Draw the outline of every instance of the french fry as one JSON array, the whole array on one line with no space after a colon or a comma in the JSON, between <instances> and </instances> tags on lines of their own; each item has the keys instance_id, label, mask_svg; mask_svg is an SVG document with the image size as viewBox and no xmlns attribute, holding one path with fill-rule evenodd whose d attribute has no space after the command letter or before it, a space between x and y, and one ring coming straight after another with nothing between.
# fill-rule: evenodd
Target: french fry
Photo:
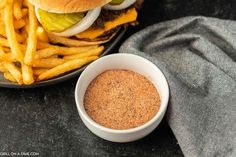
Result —
<instances>
[{"instance_id":1,"label":"french fry","mask_svg":"<svg viewBox=\"0 0 236 157\"><path fill-rule=\"evenodd\" d=\"M14 27L15 29L19 29L23 28L26 24L26 21L23 19L19 19L21 20L14 20Z\"/></svg>"},{"instance_id":2,"label":"french fry","mask_svg":"<svg viewBox=\"0 0 236 157\"><path fill-rule=\"evenodd\" d=\"M48 48L37 51L37 53L35 55L35 59L40 59L49 57L53 55L71 55L76 54L83 53L90 50L95 49L98 47L97 45L95 46L79 47L64 47L56 46L52 46Z\"/></svg>"},{"instance_id":3,"label":"french fry","mask_svg":"<svg viewBox=\"0 0 236 157\"><path fill-rule=\"evenodd\" d=\"M7 0L1 0L0 3L0 9L4 8L6 4Z\"/></svg>"},{"instance_id":4,"label":"french fry","mask_svg":"<svg viewBox=\"0 0 236 157\"><path fill-rule=\"evenodd\" d=\"M0 35L6 38L6 34L4 25L0 25Z\"/></svg>"},{"instance_id":5,"label":"french fry","mask_svg":"<svg viewBox=\"0 0 236 157\"><path fill-rule=\"evenodd\" d=\"M38 59L47 58L58 53L59 49L56 47L52 47L44 49L43 49L36 52L35 57L35 59Z\"/></svg>"},{"instance_id":6,"label":"french fry","mask_svg":"<svg viewBox=\"0 0 236 157\"><path fill-rule=\"evenodd\" d=\"M17 62L17 60L12 53L7 53L1 54L0 52L0 62Z\"/></svg>"},{"instance_id":7,"label":"french fry","mask_svg":"<svg viewBox=\"0 0 236 157\"><path fill-rule=\"evenodd\" d=\"M3 37L0 37L0 44L1 46L10 47L9 42L8 44L8 40Z\"/></svg>"},{"instance_id":8,"label":"french fry","mask_svg":"<svg viewBox=\"0 0 236 157\"><path fill-rule=\"evenodd\" d=\"M29 0L23 0L22 6L25 7L27 7L28 1Z\"/></svg>"},{"instance_id":9,"label":"french fry","mask_svg":"<svg viewBox=\"0 0 236 157\"><path fill-rule=\"evenodd\" d=\"M91 56L93 57L88 57L86 58L73 60L66 62L63 64L49 70L45 72L38 76L37 81L40 81L53 78L54 77L58 76L65 73L79 68L97 59L99 57L95 56Z\"/></svg>"},{"instance_id":10,"label":"french fry","mask_svg":"<svg viewBox=\"0 0 236 157\"><path fill-rule=\"evenodd\" d=\"M28 85L34 83L33 72L32 67L24 64L22 64L21 67L22 67L22 71L23 83Z\"/></svg>"},{"instance_id":11,"label":"french fry","mask_svg":"<svg viewBox=\"0 0 236 157\"><path fill-rule=\"evenodd\" d=\"M12 82L17 82L19 85L24 84L32 84L36 81L41 81L53 78L81 67L97 59L99 55L103 52L105 46L98 46L101 44L108 42L114 35L108 37L102 37L95 41L79 40L75 36L71 38L56 36L56 35L47 33L42 26L38 26L38 22L35 13L34 6L29 3L29 0L0 0L0 70L6 79Z\"/></svg>"},{"instance_id":12,"label":"french fry","mask_svg":"<svg viewBox=\"0 0 236 157\"><path fill-rule=\"evenodd\" d=\"M23 0L17 0L19 1L19 5L22 10L23 4Z\"/></svg>"},{"instance_id":13,"label":"french fry","mask_svg":"<svg viewBox=\"0 0 236 157\"><path fill-rule=\"evenodd\" d=\"M2 25L0 27L0 35L4 37L4 38L8 38L7 37L5 30L5 26L3 25ZM16 37L18 42L22 43L25 39L18 33L16 31Z\"/></svg>"},{"instance_id":14,"label":"french fry","mask_svg":"<svg viewBox=\"0 0 236 157\"><path fill-rule=\"evenodd\" d=\"M37 21L35 15L33 6L31 4L27 3L28 8L30 13L29 14L29 22L27 22L29 25L28 31L29 35L28 36L26 50L24 60L24 62L21 62L22 74L23 79L23 83L28 85L34 83L33 71L31 66L28 66L32 63L32 59L34 54L36 50L36 46L37 42L36 33ZM27 29L28 25L27 27L26 25L26 31Z\"/></svg>"},{"instance_id":15,"label":"french fry","mask_svg":"<svg viewBox=\"0 0 236 157\"><path fill-rule=\"evenodd\" d=\"M34 60L34 61L32 65L32 67L39 68L53 68L59 65L64 63L65 61L64 59L56 58L46 58L48 59L44 59Z\"/></svg>"},{"instance_id":16,"label":"french fry","mask_svg":"<svg viewBox=\"0 0 236 157\"><path fill-rule=\"evenodd\" d=\"M23 84L22 76L19 69L16 67L14 63L6 62L1 62L1 66L2 64L3 66L7 71L8 72L12 75L12 76L19 84ZM0 45L0 55L4 55L5 53L2 47Z\"/></svg>"},{"instance_id":17,"label":"french fry","mask_svg":"<svg viewBox=\"0 0 236 157\"><path fill-rule=\"evenodd\" d=\"M37 49L39 50L51 47L54 47L54 45L48 44L50 43L38 41L37 44Z\"/></svg>"},{"instance_id":18,"label":"french fry","mask_svg":"<svg viewBox=\"0 0 236 157\"><path fill-rule=\"evenodd\" d=\"M5 54L5 52L2 46L0 46L0 54Z\"/></svg>"},{"instance_id":19,"label":"french fry","mask_svg":"<svg viewBox=\"0 0 236 157\"><path fill-rule=\"evenodd\" d=\"M17 67L16 67L14 63L12 63L6 62L5 64L4 62L4 67L9 71L14 78L19 84L23 84L22 74L21 73Z\"/></svg>"},{"instance_id":20,"label":"french fry","mask_svg":"<svg viewBox=\"0 0 236 157\"><path fill-rule=\"evenodd\" d=\"M45 72L49 70L50 69L42 68L34 68L33 70L33 74L37 76L38 76ZM1 67L0 69L1 71Z\"/></svg>"},{"instance_id":21,"label":"french fry","mask_svg":"<svg viewBox=\"0 0 236 157\"><path fill-rule=\"evenodd\" d=\"M0 72L4 72L2 73L7 72L8 72L6 68L1 64L3 63L0 63Z\"/></svg>"},{"instance_id":22,"label":"french fry","mask_svg":"<svg viewBox=\"0 0 236 157\"><path fill-rule=\"evenodd\" d=\"M10 81L11 82L17 83L15 82L17 82L15 78L11 75L12 74L8 72L4 72L4 78Z\"/></svg>"},{"instance_id":23,"label":"french fry","mask_svg":"<svg viewBox=\"0 0 236 157\"><path fill-rule=\"evenodd\" d=\"M71 55L76 54L83 53L90 50L95 49L100 45L92 45L94 46L79 47L60 47L58 46L59 49L58 54L59 55Z\"/></svg>"},{"instance_id":24,"label":"french fry","mask_svg":"<svg viewBox=\"0 0 236 157\"><path fill-rule=\"evenodd\" d=\"M37 35L38 40L44 42L49 42L49 41L46 31L42 28L44 27L39 26L37 29L36 33Z\"/></svg>"},{"instance_id":25,"label":"french fry","mask_svg":"<svg viewBox=\"0 0 236 157\"><path fill-rule=\"evenodd\" d=\"M16 35L13 24L13 13L12 8L13 2L12 0L8 0L8 2L4 9L3 16L4 21L6 25L6 32L8 41L11 48L12 52L17 59L22 63L23 63L23 54L21 50L18 41L17 43ZM16 80L18 81L17 78Z\"/></svg>"},{"instance_id":26,"label":"french fry","mask_svg":"<svg viewBox=\"0 0 236 157\"><path fill-rule=\"evenodd\" d=\"M5 51L3 52L10 53L10 48L6 47L1 48Z\"/></svg>"},{"instance_id":27,"label":"french fry","mask_svg":"<svg viewBox=\"0 0 236 157\"><path fill-rule=\"evenodd\" d=\"M16 37L18 42L23 43L25 40L25 38L18 33L16 31Z\"/></svg>"},{"instance_id":28,"label":"french fry","mask_svg":"<svg viewBox=\"0 0 236 157\"><path fill-rule=\"evenodd\" d=\"M104 48L104 46L100 46L100 47L93 49L89 50L86 52L73 55L65 56L64 55L63 59L68 60L78 59L86 57L94 56L98 56L103 52Z\"/></svg>"},{"instance_id":29,"label":"french fry","mask_svg":"<svg viewBox=\"0 0 236 157\"><path fill-rule=\"evenodd\" d=\"M36 32L37 26L37 19L35 13L34 8L30 3L26 4L28 5L29 13L29 33L27 42L27 46L24 60L25 64L29 65L33 65L32 64L36 50L37 40Z\"/></svg>"},{"instance_id":30,"label":"french fry","mask_svg":"<svg viewBox=\"0 0 236 157\"><path fill-rule=\"evenodd\" d=\"M27 8L23 8L22 10L22 14L24 18L27 14L28 16L28 9Z\"/></svg>"},{"instance_id":31,"label":"french fry","mask_svg":"<svg viewBox=\"0 0 236 157\"><path fill-rule=\"evenodd\" d=\"M13 8L13 12L15 19L20 20L23 16L22 9L21 11L21 7L22 3L21 5L22 1L20 0L14 0Z\"/></svg>"},{"instance_id":32,"label":"french fry","mask_svg":"<svg viewBox=\"0 0 236 157\"><path fill-rule=\"evenodd\" d=\"M26 29L26 27L23 27L21 30L20 35L23 36L21 37L25 39L25 43L28 36L28 33Z\"/></svg>"},{"instance_id":33,"label":"french fry","mask_svg":"<svg viewBox=\"0 0 236 157\"><path fill-rule=\"evenodd\" d=\"M26 18L25 19L26 24L23 28L23 30L24 28L27 33L27 37L29 33L29 21L28 17ZM28 15L29 17L29 14Z\"/></svg>"},{"instance_id":34,"label":"french fry","mask_svg":"<svg viewBox=\"0 0 236 157\"><path fill-rule=\"evenodd\" d=\"M49 57L51 58L58 58L58 55L53 55L51 56Z\"/></svg>"},{"instance_id":35,"label":"french fry","mask_svg":"<svg viewBox=\"0 0 236 157\"><path fill-rule=\"evenodd\" d=\"M8 52L10 52L9 46L10 48L10 46L7 40L7 39L0 37L0 46L4 46L4 48L3 49ZM24 51L25 51L26 47L25 45L19 45L21 50ZM14 53L13 55L15 56Z\"/></svg>"},{"instance_id":36,"label":"french fry","mask_svg":"<svg viewBox=\"0 0 236 157\"><path fill-rule=\"evenodd\" d=\"M66 46L73 47L86 46L99 45L107 42L111 40L109 39L102 41L85 41L73 39L68 38L64 37L57 36L52 34L48 33L48 35L50 42L52 42L54 44L62 44Z\"/></svg>"},{"instance_id":37,"label":"french fry","mask_svg":"<svg viewBox=\"0 0 236 157\"><path fill-rule=\"evenodd\" d=\"M4 49L9 49L10 47L9 43L8 43L7 39L0 37L0 46L4 46ZM24 51L26 50L26 45L20 44L19 45L21 50ZM14 53L13 55L15 55Z\"/></svg>"}]
</instances>

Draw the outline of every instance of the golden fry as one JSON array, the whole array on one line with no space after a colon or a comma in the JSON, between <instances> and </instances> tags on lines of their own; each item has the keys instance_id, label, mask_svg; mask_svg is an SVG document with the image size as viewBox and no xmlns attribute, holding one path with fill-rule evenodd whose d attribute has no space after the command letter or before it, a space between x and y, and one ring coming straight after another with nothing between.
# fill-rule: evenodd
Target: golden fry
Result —
<instances>
[{"instance_id":1,"label":"golden fry","mask_svg":"<svg viewBox=\"0 0 236 157\"><path fill-rule=\"evenodd\" d=\"M6 38L7 38L7 36L5 31L5 27L6 26L2 25L0 27L0 35ZM18 33L16 31L16 37L18 42L22 43L25 39ZM8 43L8 45L9 45L9 44Z\"/></svg>"},{"instance_id":2,"label":"golden fry","mask_svg":"<svg viewBox=\"0 0 236 157\"><path fill-rule=\"evenodd\" d=\"M13 2L12 0L8 0L8 2L5 8L4 9L4 13L3 11L4 15L3 16L6 27L6 32L8 41L11 48L12 52L17 59L22 63L23 63L23 54L21 50L18 41L17 43L16 35L13 24L13 15L12 8Z\"/></svg>"},{"instance_id":3,"label":"golden fry","mask_svg":"<svg viewBox=\"0 0 236 157\"><path fill-rule=\"evenodd\" d=\"M72 60L64 63L65 64L60 65L45 72L38 76L37 81L40 81L53 78L54 77L58 76L65 73L79 68L99 58L95 56L91 57L89 57L81 59Z\"/></svg>"},{"instance_id":4,"label":"golden fry","mask_svg":"<svg viewBox=\"0 0 236 157\"><path fill-rule=\"evenodd\" d=\"M4 47L3 48L4 52L9 53L10 53L10 48Z\"/></svg>"},{"instance_id":5,"label":"golden fry","mask_svg":"<svg viewBox=\"0 0 236 157\"><path fill-rule=\"evenodd\" d=\"M19 2L20 7L22 10L23 4L23 0L18 0Z\"/></svg>"},{"instance_id":6,"label":"golden fry","mask_svg":"<svg viewBox=\"0 0 236 157\"><path fill-rule=\"evenodd\" d=\"M20 20L23 16L22 9L21 11L21 7L22 3L21 5L22 1L20 0L14 0L13 8L13 12L15 19Z\"/></svg>"},{"instance_id":7,"label":"golden fry","mask_svg":"<svg viewBox=\"0 0 236 157\"><path fill-rule=\"evenodd\" d=\"M19 84L23 84L22 77L20 70L18 69L14 63L6 62L1 62L1 64L7 71L8 72L10 73ZM0 55L4 55L5 53L2 47L0 45Z\"/></svg>"},{"instance_id":8,"label":"golden fry","mask_svg":"<svg viewBox=\"0 0 236 157\"><path fill-rule=\"evenodd\" d=\"M93 49L90 50L86 52L78 54L66 56L63 57L63 59L68 60L78 59L91 56L98 56L103 52L104 48L104 46L100 46L100 47Z\"/></svg>"},{"instance_id":9,"label":"golden fry","mask_svg":"<svg viewBox=\"0 0 236 157\"><path fill-rule=\"evenodd\" d=\"M5 52L2 46L0 46L0 54L4 54Z\"/></svg>"},{"instance_id":10,"label":"golden fry","mask_svg":"<svg viewBox=\"0 0 236 157\"><path fill-rule=\"evenodd\" d=\"M92 49L96 49L98 46L99 45L95 45L93 46L79 47L60 47L58 46L59 51L58 52L57 54L60 55L71 55L76 54L83 53Z\"/></svg>"},{"instance_id":11,"label":"golden fry","mask_svg":"<svg viewBox=\"0 0 236 157\"><path fill-rule=\"evenodd\" d=\"M1 0L0 3L0 9L4 8L6 4L7 0Z\"/></svg>"},{"instance_id":12,"label":"golden fry","mask_svg":"<svg viewBox=\"0 0 236 157\"><path fill-rule=\"evenodd\" d=\"M40 81L53 78L65 73L79 68L97 59L100 54L104 51L104 46L99 46L100 44L108 42L113 36L109 38L100 38L99 41L93 41L79 40L74 37L70 38L57 36L52 34L48 34L42 26L38 26L38 22L35 13L34 6L29 3L29 0L0 0L0 9L2 9L0 13L0 72L2 72L7 80L21 84L34 84L36 77L38 82ZM52 44L59 44L65 46L54 45Z\"/></svg>"},{"instance_id":13,"label":"golden fry","mask_svg":"<svg viewBox=\"0 0 236 157\"><path fill-rule=\"evenodd\" d=\"M29 37L28 36L29 28L29 19L28 18L30 17L26 16L24 19L25 23L25 25L22 29L21 27L21 33L24 37L25 38ZM27 15L28 15L28 14L27 13Z\"/></svg>"},{"instance_id":14,"label":"golden fry","mask_svg":"<svg viewBox=\"0 0 236 157\"><path fill-rule=\"evenodd\" d=\"M102 41L85 41L73 39L68 38L64 37L57 36L52 34L48 34L48 35L50 42L54 43L55 44L63 44L63 45L71 47L86 46L99 45L107 42L111 39L109 39Z\"/></svg>"},{"instance_id":15,"label":"golden fry","mask_svg":"<svg viewBox=\"0 0 236 157\"><path fill-rule=\"evenodd\" d=\"M25 7L27 7L28 2L29 4L28 0L23 0L22 6Z\"/></svg>"},{"instance_id":16,"label":"golden fry","mask_svg":"<svg viewBox=\"0 0 236 157\"><path fill-rule=\"evenodd\" d=\"M16 67L14 63L5 62L7 63L3 63L5 68L9 71L14 78L19 84L23 84L22 74L21 73L17 67Z\"/></svg>"},{"instance_id":17,"label":"golden fry","mask_svg":"<svg viewBox=\"0 0 236 157\"><path fill-rule=\"evenodd\" d=\"M0 61L3 62L17 62L17 60L12 53L3 53L5 54L0 54Z\"/></svg>"},{"instance_id":18,"label":"golden fry","mask_svg":"<svg viewBox=\"0 0 236 157\"><path fill-rule=\"evenodd\" d=\"M17 82L15 78L8 72L4 72L4 78L10 81L11 82L15 82L16 83Z\"/></svg>"},{"instance_id":19,"label":"golden fry","mask_svg":"<svg viewBox=\"0 0 236 157\"><path fill-rule=\"evenodd\" d=\"M0 37L0 46L4 46L4 49L7 49L5 47L9 48L10 46L7 40L8 39L6 39L2 37ZM21 50L24 51L25 51L26 48L25 45L23 45L19 44ZM14 56L16 55L14 54L13 54Z\"/></svg>"},{"instance_id":20,"label":"golden fry","mask_svg":"<svg viewBox=\"0 0 236 157\"><path fill-rule=\"evenodd\" d=\"M28 9L27 8L23 8L22 10L22 14L24 18L28 13Z\"/></svg>"},{"instance_id":21,"label":"golden fry","mask_svg":"<svg viewBox=\"0 0 236 157\"><path fill-rule=\"evenodd\" d=\"M6 39L2 37L0 37L0 44L1 46L10 47L10 46L7 39Z\"/></svg>"},{"instance_id":22,"label":"golden fry","mask_svg":"<svg viewBox=\"0 0 236 157\"><path fill-rule=\"evenodd\" d=\"M50 69L42 68L34 68L33 70L33 74L37 76L38 76L45 72L49 70ZM1 69L0 68L0 70L1 70Z\"/></svg>"},{"instance_id":23,"label":"golden fry","mask_svg":"<svg viewBox=\"0 0 236 157\"><path fill-rule=\"evenodd\" d=\"M39 49L39 50L51 47L52 46L53 47L55 46L48 43L39 41L37 43L37 49Z\"/></svg>"},{"instance_id":24,"label":"golden fry","mask_svg":"<svg viewBox=\"0 0 236 157\"><path fill-rule=\"evenodd\" d=\"M22 67L22 71L23 83L28 85L34 83L33 72L32 67L24 64L22 64L21 67Z\"/></svg>"},{"instance_id":25,"label":"golden fry","mask_svg":"<svg viewBox=\"0 0 236 157\"><path fill-rule=\"evenodd\" d=\"M29 84L27 85L34 83L34 77L32 67L28 65L31 65L33 60L34 54L36 50L37 41L36 32L37 24L37 20L35 15L34 8L30 3L27 3L27 4L29 11L29 21L27 26L26 24L26 30L28 30L28 37L27 42L26 51L24 59L24 63L21 64L23 80L24 84Z\"/></svg>"},{"instance_id":26,"label":"golden fry","mask_svg":"<svg viewBox=\"0 0 236 157\"><path fill-rule=\"evenodd\" d=\"M4 37L6 37L6 34L4 25L0 25L0 35ZM3 28L4 26L4 30Z\"/></svg>"},{"instance_id":27,"label":"golden fry","mask_svg":"<svg viewBox=\"0 0 236 157\"><path fill-rule=\"evenodd\" d=\"M24 60L25 64L30 65L32 64L36 50L37 40L36 32L37 26L37 19L35 14L34 7L29 3L28 2L29 16L29 31L27 43L27 46Z\"/></svg>"},{"instance_id":28,"label":"golden fry","mask_svg":"<svg viewBox=\"0 0 236 157\"><path fill-rule=\"evenodd\" d=\"M36 33L37 35L38 40L42 41L43 42L49 42L49 41L46 31L42 28L44 27L39 26L37 29Z\"/></svg>"},{"instance_id":29,"label":"golden fry","mask_svg":"<svg viewBox=\"0 0 236 157\"><path fill-rule=\"evenodd\" d=\"M79 47L64 47L56 46L52 46L48 48L37 51L37 53L35 55L35 59L40 59L49 57L53 55L71 55L76 54L83 53L92 49L96 49L97 48L97 44L96 46Z\"/></svg>"},{"instance_id":30,"label":"golden fry","mask_svg":"<svg viewBox=\"0 0 236 157\"><path fill-rule=\"evenodd\" d=\"M15 29L19 29L23 28L26 24L26 21L23 19L19 19L21 20L14 20L14 27Z\"/></svg>"},{"instance_id":31,"label":"golden fry","mask_svg":"<svg viewBox=\"0 0 236 157\"><path fill-rule=\"evenodd\" d=\"M58 53L59 49L56 47L52 47L44 49L43 49L36 52L35 57L35 59L38 59L47 58Z\"/></svg>"},{"instance_id":32,"label":"golden fry","mask_svg":"<svg viewBox=\"0 0 236 157\"><path fill-rule=\"evenodd\" d=\"M18 42L23 43L25 40L25 38L18 33L16 31L16 37Z\"/></svg>"},{"instance_id":33,"label":"golden fry","mask_svg":"<svg viewBox=\"0 0 236 157\"><path fill-rule=\"evenodd\" d=\"M2 73L7 72L8 72L6 68L1 64L3 63L0 63L0 72L4 72Z\"/></svg>"},{"instance_id":34,"label":"golden fry","mask_svg":"<svg viewBox=\"0 0 236 157\"><path fill-rule=\"evenodd\" d=\"M25 39L25 43L28 36L28 33L26 29L26 26L22 28L20 34L22 37L23 38Z\"/></svg>"},{"instance_id":35,"label":"golden fry","mask_svg":"<svg viewBox=\"0 0 236 157\"><path fill-rule=\"evenodd\" d=\"M46 58L48 59L44 59L34 60L34 61L32 65L32 67L47 68L53 68L59 65L64 63L65 61L64 59L56 58Z\"/></svg>"},{"instance_id":36,"label":"golden fry","mask_svg":"<svg viewBox=\"0 0 236 157\"><path fill-rule=\"evenodd\" d=\"M58 55L53 55L51 56L49 57L51 58L58 58Z\"/></svg>"}]
</instances>

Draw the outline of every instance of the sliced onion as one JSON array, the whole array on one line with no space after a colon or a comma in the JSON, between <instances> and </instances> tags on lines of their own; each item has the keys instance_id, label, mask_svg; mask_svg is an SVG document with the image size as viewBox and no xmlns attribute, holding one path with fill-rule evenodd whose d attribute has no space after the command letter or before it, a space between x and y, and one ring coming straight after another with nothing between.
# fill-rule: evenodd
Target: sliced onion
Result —
<instances>
[{"instance_id":1,"label":"sliced onion","mask_svg":"<svg viewBox=\"0 0 236 157\"><path fill-rule=\"evenodd\" d=\"M127 8L136 2L136 0L124 0L124 2L120 3L122 4L116 5L107 4L102 8L109 10L121 10Z\"/></svg>"},{"instance_id":2,"label":"sliced onion","mask_svg":"<svg viewBox=\"0 0 236 157\"><path fill-rule=\"evenodd\" d=\"M97 7L99 8L96 8L87 12L85 17L79 22L71 27L67 29L63 32L59 33L56 33L50 32L58 36L66 36L66 37L75 35L82 32L86 30L96 21L99 16L101 11L101 7ZM36 15L39 21L40 21L40 18L37 11L39 9L36 9Z\"/></svg>"}]
</instances>

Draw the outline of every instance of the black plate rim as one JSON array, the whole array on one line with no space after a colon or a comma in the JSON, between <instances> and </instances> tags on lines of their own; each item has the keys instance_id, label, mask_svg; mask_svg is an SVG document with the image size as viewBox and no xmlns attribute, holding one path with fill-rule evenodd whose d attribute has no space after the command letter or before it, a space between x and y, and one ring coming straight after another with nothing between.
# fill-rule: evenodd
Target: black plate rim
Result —
<instances>
[{"instance_id":1,"label":"black plate rim","mask_svg":"<svg viewBox=\"0 0 236 157\"><path fill-rule=\"evenodd\" d=\"M79 69L64 75L48 80L40 82L35 83L31 85L20 85L15 83L9 82L0 82L0 87L6 88L23 89L28 89L42 87L49 86L64 82L71 79L79 76L84 70L88 65L85 66ZM113 40L108 43L108 46L107 46L105 51L102 53L101 57L106 55L110 53L117 45L120 41L124 35L127 29L126 28L122 28L114 38Z\"/></svg>"}]
</instances>

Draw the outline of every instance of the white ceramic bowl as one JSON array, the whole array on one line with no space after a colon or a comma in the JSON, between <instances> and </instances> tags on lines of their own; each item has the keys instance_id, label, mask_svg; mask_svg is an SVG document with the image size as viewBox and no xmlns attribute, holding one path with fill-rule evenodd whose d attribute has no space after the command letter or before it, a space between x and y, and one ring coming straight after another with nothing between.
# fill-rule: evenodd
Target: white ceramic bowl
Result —
<instances>
[{"instance_id":1,"label":"white ceramic bowl","mask_svg":"<svg viewBox=\"0 0 236 157\"><path fill-rule=\"evenodd\" d=\"M169 97L169 88L165 77L158 67L148 60L139 56L131 54L121 53L119 54L114 54L103 57L92 63L87 67L81 75L77 83L75 93L75 98L79 114L83 122L91 132L104 139L109 141L116 142L129 142L137 140L142 138L152 132L156 128L163 118L167 108ZM135 128L124 130L118 130L107 128L97 123L90 118L87 114L84 108L83 102L85 93L87 88L93 79L95 79L98 75L107 70L111 70L112 69L124 69L133 71L138 73L144 76L150 80L154 85L157 89L160 95L161 101L160 108L156 115L149 121L143 125Z\"/></svg>"}]
</instances>

